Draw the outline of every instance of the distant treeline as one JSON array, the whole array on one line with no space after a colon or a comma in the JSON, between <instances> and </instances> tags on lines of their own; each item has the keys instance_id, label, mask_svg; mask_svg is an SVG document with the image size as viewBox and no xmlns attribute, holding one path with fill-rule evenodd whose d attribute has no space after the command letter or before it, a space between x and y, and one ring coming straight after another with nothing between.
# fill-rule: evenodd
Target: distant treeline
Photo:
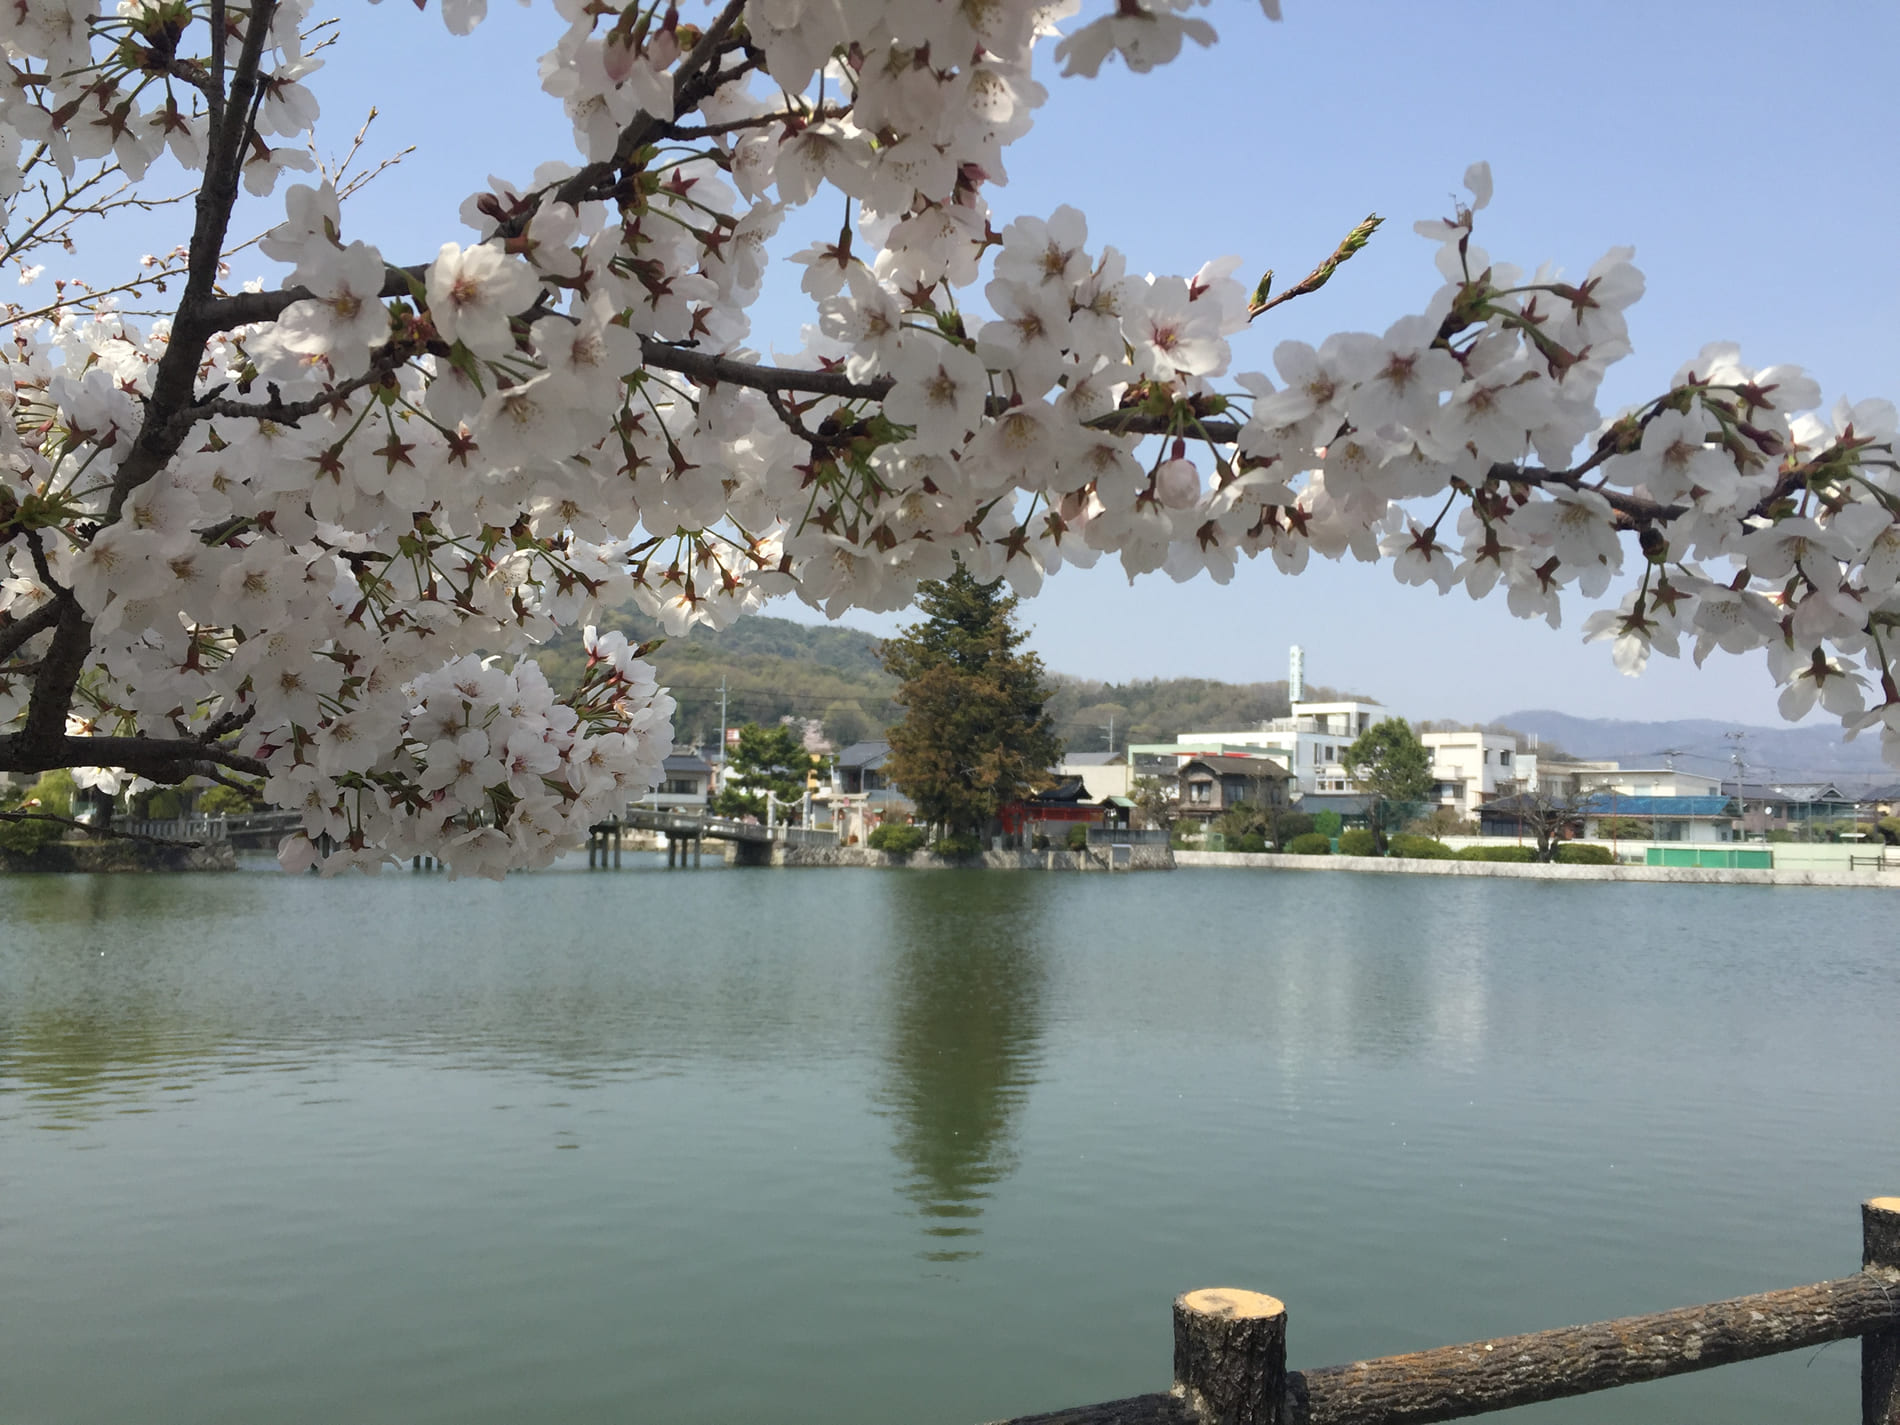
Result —
<instances>
[{"instance_id":1,"label":"distant treeline","mask_svg":"<svg viewBox=\"0 0 1900 1425\"><path fill-rule=\"evenodd\" d=\"M720 724L720 683L725 680L729 725L775 722L786 716L819 720L835 747L880 736L904 711L892 700L897 684L881 669L876 636L844 627L813 626L770 616L750 616L721 631L699 626L686 636L666 640L650 657L678 705L675 736L682 742L716 741ZM1236 684L1196 678L1154 679L1115 684L1054 674L1050 712L1071 751L1108 751L1111 723L1117 751L1132 742L1170 741L1180 732L1241 730L1289 713L1288 684L1282 681ZM580 677L584 656L579 633L564 633L536 654L556 686L570 685ZM600 624L641 642L663 636L658 622L629 607L604 616ZM1319 702L1352 695L1309 684L1307 698Z\"/></svg>"}]
</instances>

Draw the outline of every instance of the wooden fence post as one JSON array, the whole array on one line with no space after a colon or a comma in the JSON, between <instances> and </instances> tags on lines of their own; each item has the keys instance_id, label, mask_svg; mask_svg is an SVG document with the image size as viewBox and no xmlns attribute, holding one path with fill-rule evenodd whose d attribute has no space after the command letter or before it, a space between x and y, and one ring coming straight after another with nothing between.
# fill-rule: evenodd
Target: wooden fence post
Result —
<instances>
[{"instance_id":1,"label":"wooden fence post","mask_svg":"<svg viewBox=\"0 0 1900 1425\"><path fill-rule=\"evenodd\" d=\"M1193 1291L1175 1299L1174 1308L1174 1387L1206 1425L1282 1425L1286 1372L1286 1311L1283 1303L1270 1296L1244 1290L1215 1288Z\"/></svg>"},{"instance_id":2,"label":"wooden fence post","mask_svg":"<svg viewBox=\"0 0 1900 1425\"><path fill-rule=\"evenodd\" d=\"M1900 1425L1900 1328L1862 1335L1862 1425ZM1863 1203L1863 1270L1887 1273L1896 1297L1900 1297L1900 1197L1880 1197Z\"/></svg>"}]
</instances>

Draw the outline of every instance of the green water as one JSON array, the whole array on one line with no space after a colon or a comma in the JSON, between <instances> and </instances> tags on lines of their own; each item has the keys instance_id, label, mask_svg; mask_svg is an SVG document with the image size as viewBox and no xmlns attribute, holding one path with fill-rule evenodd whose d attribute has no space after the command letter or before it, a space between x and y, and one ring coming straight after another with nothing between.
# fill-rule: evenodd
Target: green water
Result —
<instances>
[{"instance_id":1,"label":"green water","mask_svg":"<svg viewBox=\"0 0 1900 1425\"><path fill-rule=\"evenodd\" d=\"M1166 1387L1171 1296L1196 1285L1251 1286L1288 1301L1292 1365L1310 1366L1819 1280L1858 1266L1858 1200L1900 1190L1900 899L1866 892L1191 871L1136 876L651 869L557 872L474 886L407 874L332 882L272 875L7 879L0 893L0 1425L667 1421L955 1425ZM1525 1421L1854 1420L1859 1349L1852 1343L1521 1413Z\"/></svg>"}]
</instances>

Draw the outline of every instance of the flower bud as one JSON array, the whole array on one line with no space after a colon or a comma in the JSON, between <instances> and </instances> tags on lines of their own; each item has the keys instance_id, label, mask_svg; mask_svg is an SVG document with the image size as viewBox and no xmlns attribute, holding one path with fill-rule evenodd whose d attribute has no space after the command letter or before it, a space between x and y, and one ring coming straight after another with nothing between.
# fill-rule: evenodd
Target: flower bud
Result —
<instances>
[{"instance_id":1,"label":"flower bud","mask_svg":"<svg viewBox=\"0 0 1900 1425\"><path fill-rule=\"evenodd\" d=\"M1191 461L1178 457L1164 462L1157 470L1155 478L1155 496L1164 506L1177 509L1190 508L1199 501L1202 491L1201 474Z\"/></svg>"}]
</instances>

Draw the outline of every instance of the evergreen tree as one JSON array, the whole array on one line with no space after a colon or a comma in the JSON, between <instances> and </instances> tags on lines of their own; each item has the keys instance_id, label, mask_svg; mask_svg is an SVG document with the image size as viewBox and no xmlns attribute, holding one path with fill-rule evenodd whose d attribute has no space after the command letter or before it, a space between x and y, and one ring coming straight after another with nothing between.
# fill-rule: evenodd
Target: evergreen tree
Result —
<instances>
[{"instance_id":1,"label":"evergreen tree","mask_svg":"<svg viewBox=\"0 0 1900 1425\"><path fill-rule=\"evenodd\" d=\"M763 820L767 811L767 792L775 793L781 819L796 815L804 794L806 774L813 760L789 725L777 723L769 728L750 722L740 729L737 743L728 760L728 781L712 805L717 814L733 817L752 816Z\"/></svg>"},{"instance_id":2,"label":"evergreen tree","mask_svg":"<svg viewBox=\"0 0 1900 1425\"><path fill-rule=\"evenodd\" d=\"M1344 761L1360 791L1368 797L1368 820L1379 855L1386 852L1388 827L1400 825L1412 814L1413 808L1429 799L1434 785L1430 753L1403 718L1386 718L1364 731L1346 752Z\"/></svg>"},{"instance_id":3,"label":"evergreen tree","mask_svg":"<svg viewBox=\"0 0 1900 1425\"><path fill-rule=\"evenodd\" d=\"M901 684L896 700L905 709L903 720L888 731L893 753L887 767L891 781L914 802L923 820L955 836L981 836L1006 802L1021 798L1043 781L1063 750L1044 705L1050 696L1041 659L1019 649L1027 637L1012 623L1018 600L1000 591L1000 582L980 583L960 563L949 579L920 584L917 601L928 617L882 646L883 665Z\"/></svg>"}]
</instances>

